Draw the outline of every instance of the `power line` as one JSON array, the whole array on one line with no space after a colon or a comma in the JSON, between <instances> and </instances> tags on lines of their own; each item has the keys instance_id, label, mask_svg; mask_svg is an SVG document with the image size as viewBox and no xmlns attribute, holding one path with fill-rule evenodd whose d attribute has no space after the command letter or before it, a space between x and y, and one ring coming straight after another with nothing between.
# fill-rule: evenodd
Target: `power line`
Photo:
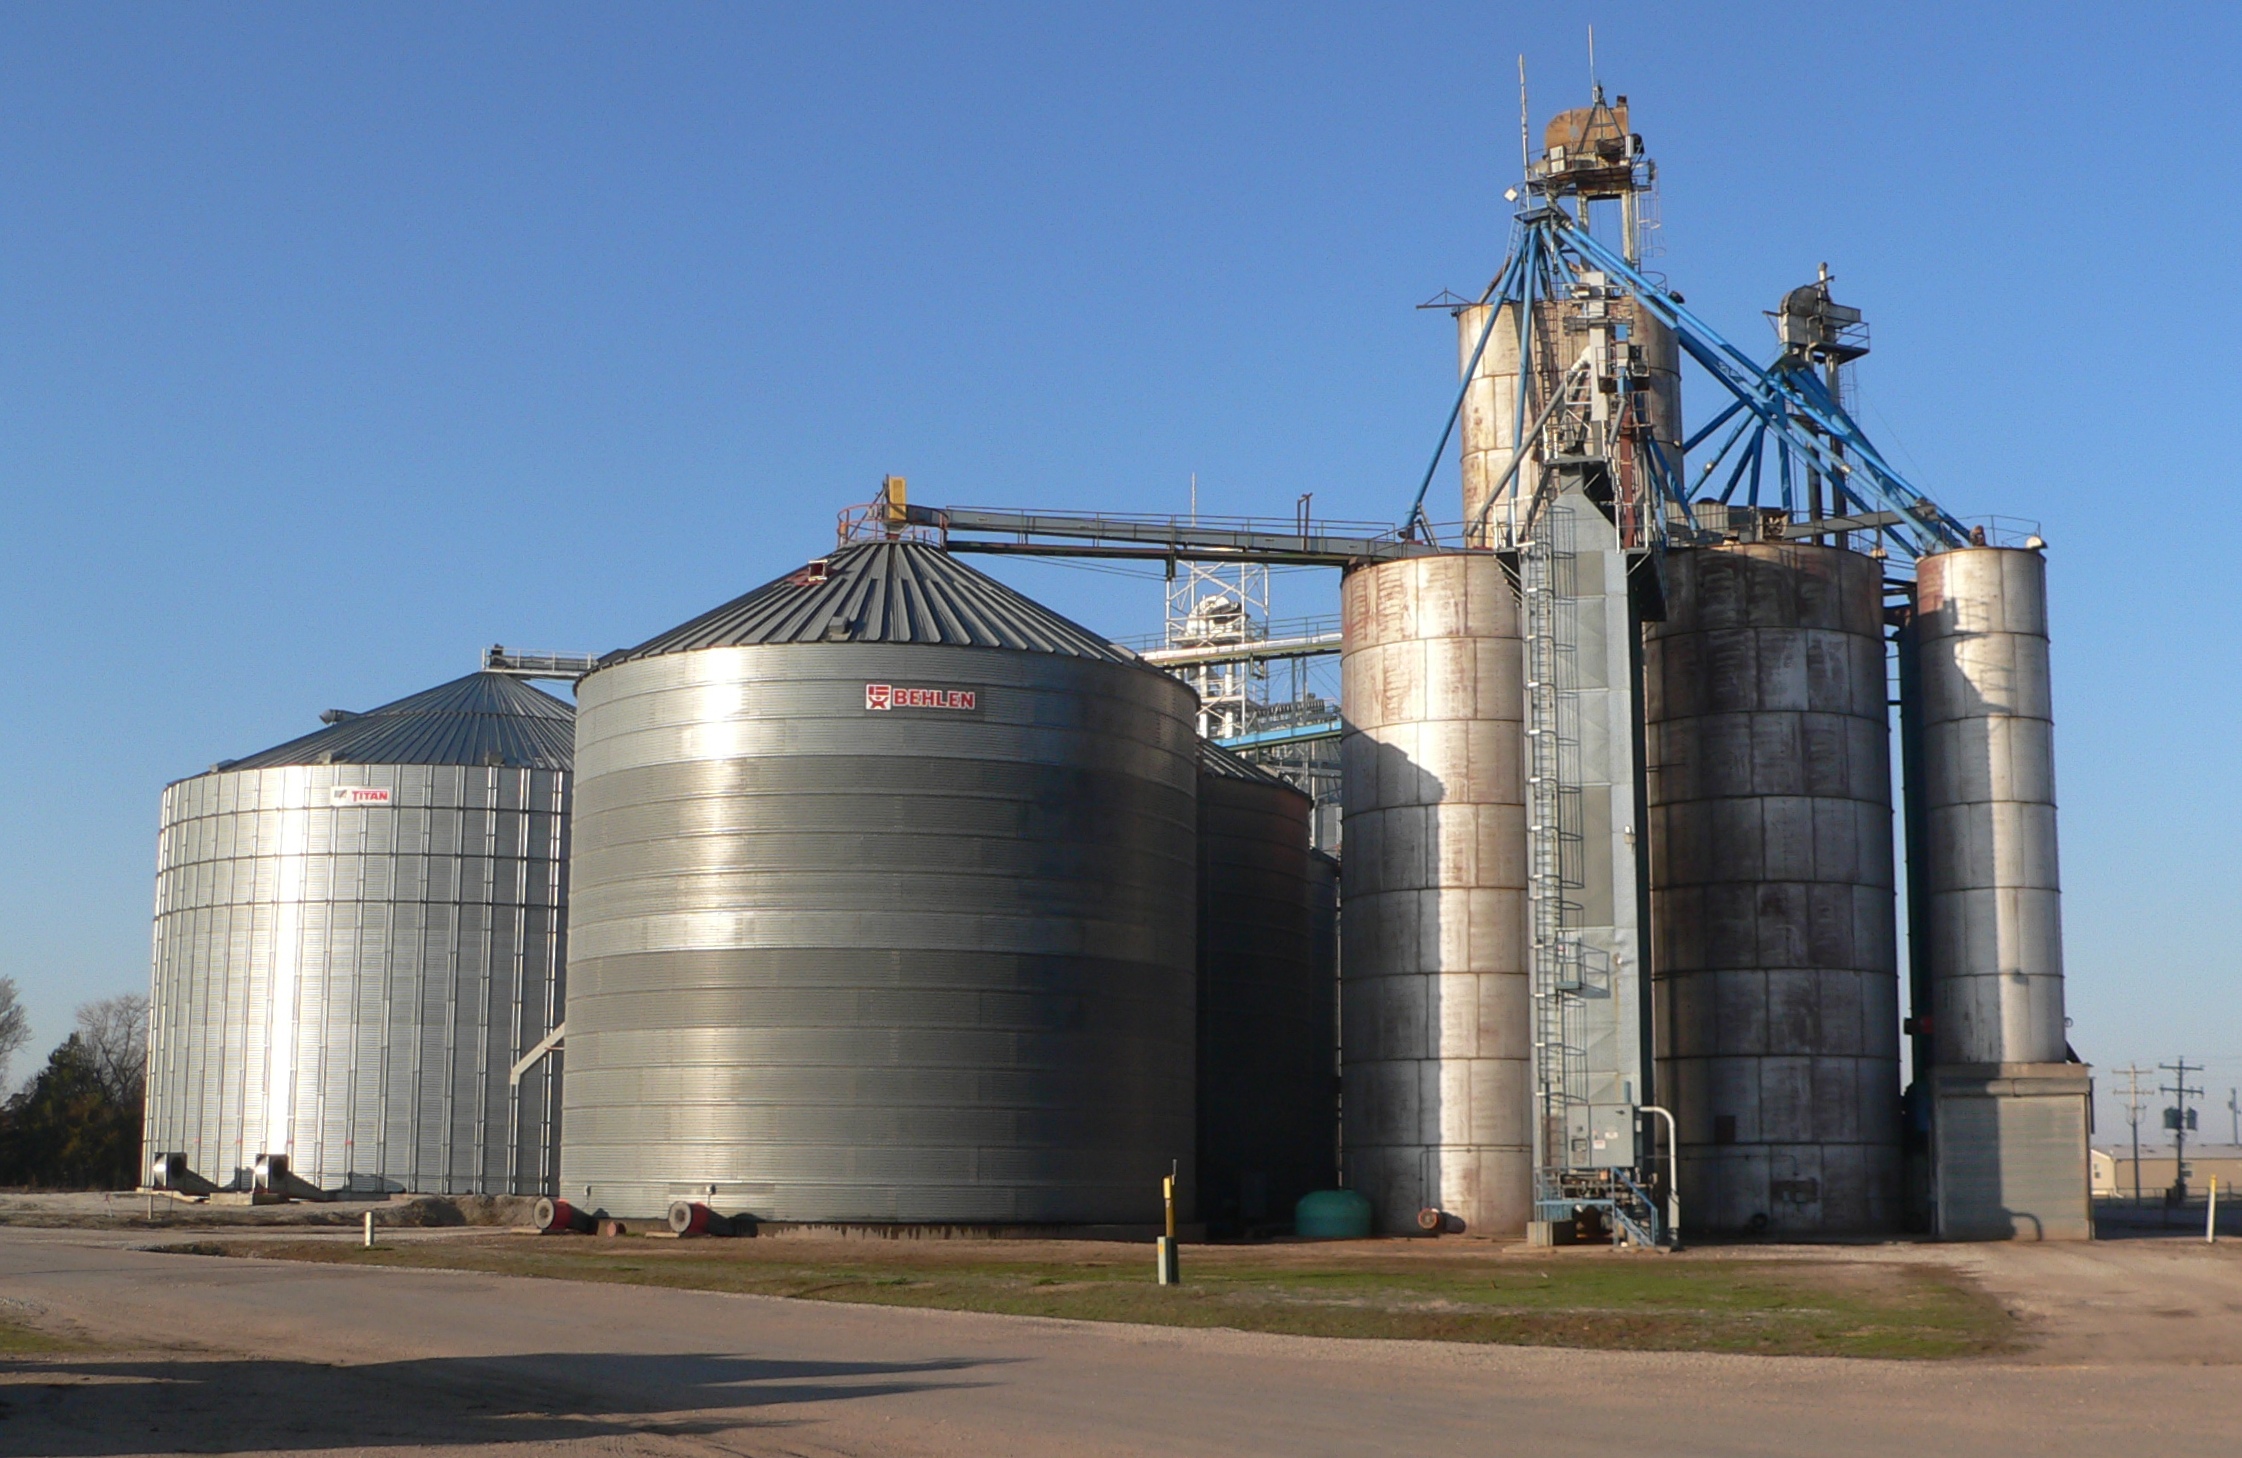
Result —
<instances>
[{"instance_id":1,"label":"power line","mask_svg":"<svg viewBox=\"0 0 2242 1458\"><path fill-rule=\"evenodd\" d=\"M2173 1131L2175 1152L2175 1178L2171 1200L2175 1204L2185 1200L2187 1171L2184 1159L2186 1135L2193 1121L2193 1111L2186 1108L2190 1096L2201 1098L2204 1093L2204 1089L2188 1086L2187 1079L2189 1072L2202 1072L2202 1065L2190 1065L2183 1056L2174 1065L2158 1065L2159 1070L2174 1073L2175 1083L2171 1086L2160 1086L2158 1091L2174 1096L2175 1104L2165 1110L2166 1125Z\"/></svg>"},{"instance_id":2,"label":"power line","mask_svg":"<svg viewBox=\"0 0 2242 1458\"><path fill-rule=\"evenodd\" d=\"M2123 1090L2131 1133L2134 1198L2137 1206L2141 1198L2140 1178L2141 1174L2139 1130L2146 1090L2140 1086L2140 1079L2152 1071L2133 1065L2113 1072L2128 1079L2128 1087Z\"/></svg>"}]
</instances>

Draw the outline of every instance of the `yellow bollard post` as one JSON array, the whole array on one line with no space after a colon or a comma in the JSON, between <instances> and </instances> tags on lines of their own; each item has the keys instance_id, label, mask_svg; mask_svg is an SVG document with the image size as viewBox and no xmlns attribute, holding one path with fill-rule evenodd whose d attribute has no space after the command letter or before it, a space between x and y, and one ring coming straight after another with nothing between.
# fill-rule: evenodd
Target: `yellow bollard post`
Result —
<instances>
[{"instance_id":1,"label":"yellow bollard post","mask_svg":"<svg viewBox=\"0 0 2242 1458\"><path fill-rule=\"evenodd\" d=\"M2206 1243L2216 1243L2216 1219L2218 1200L2218 1185L2216 1176L2211 1176L2209 1183L2209 1192L2206 1227Z\"/></svg>"},{"instance_id":2,"label":"yellow bollard post","mask_svg":"<svg viewBox=\"0 0 2242 1458\"><path fill-rule=\"evenodd\" d=\"M1176 1177L1172 1167L1170 1175L1163 1178L1163 1196L1165 1215L1165 1234L1156 1240L1156 1250L1158 1269L1158 1285L1180 1285L1180 1268L1174 1198Z\"/></svg>"}]
</instances>

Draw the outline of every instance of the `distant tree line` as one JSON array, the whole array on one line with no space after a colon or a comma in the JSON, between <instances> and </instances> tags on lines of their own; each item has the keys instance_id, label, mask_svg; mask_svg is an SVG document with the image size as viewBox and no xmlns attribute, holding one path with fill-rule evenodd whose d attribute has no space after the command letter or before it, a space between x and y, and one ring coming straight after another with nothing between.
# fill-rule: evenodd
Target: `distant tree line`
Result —
<instances>
[{"instance_id":1,"label":"distant tree line","mask_svg":"<svg viewBox=\"0 0 2242 1458\"><path fill-rule=\"evenodd\" d=\"M129 1189L139 1184L147 1038L147 999L124 995L87 1003L77 1010L75 1030L50 1055L44 1068L0 1107L0 1186L54 1189ZM0 1076L29 1039L29 1026L13 979L0 976Z\"/></svg>"}]
</instances>

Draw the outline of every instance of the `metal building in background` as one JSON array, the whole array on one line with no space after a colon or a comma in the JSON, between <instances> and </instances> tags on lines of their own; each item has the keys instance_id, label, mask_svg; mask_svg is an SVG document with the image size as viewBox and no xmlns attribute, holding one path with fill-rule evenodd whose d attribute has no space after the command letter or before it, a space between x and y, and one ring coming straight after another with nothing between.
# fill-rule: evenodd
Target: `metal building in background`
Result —
<instances>
[{"instance_id":1,"label":"metal building in background","mask_svg":"<svg viewBox=\"0 0 2242 1458\"><path fill-rule=\"evenodd\" d=\"M286 1155L295 1179L328 1190L535 1194L552 1190L557 1167L558 1059L543 1060L513 1083L512 1068L545 1041L562 1016L572 712L568 704L501 674L477 673L361 714L328 711L326 729L169 785L163 793L155 912L144 1158L182 1153L192 1171L221 1185L246 1186L262 1156Z\"/></svg>"},{"instance_id":2,"label":"metal building in background","mask_svg":"<svg viewBox=\"0 0 2242 1458\"><path fill-rule=\"evenodd\" d=\"M1381 1229L1411 1230L1420 1209L1438 1207L1480 1234L1518 1234L1530 1218L1533 1195L1524 800L1521 764L1522 669L1517 601L1499 560L1489 553L1393 561L1352 571L1343 582L1346 852L1343 859L1342 1004L1343 1113L1348 1183L1371 1200Z\"/></svg>"},{"instance_id":3,"label":"metal building in background","mask_svg":"<svg viewBox=\"0 0 2242 1458\"><path fill-rule=\"evenodd\" d=\"M1237 1233L1286 1224L1299 1197L1334 1184L1337 1171L1338 1090L1335 1075L1335 944L1319 923L1333 912L1310 843L1311 802L1306 794L1234 753L1206 743L1199 786L1198 1209L1212 1232Z\"/></svg>"},{"instance_id":4,"label":"metal building in background","mask_svg":"<svg viewBox=\"0 0 2242 1458\"><path fill-rule=\"evenodd\" d=\"M1806 544L1740 544L1673 551L1665 558L1667 619L1648 628L1645 663L1655 980L1660 1090L1679 1118L1680 1192L1689 1229L1714 1232L1869 1233L1897 1228L1900 1173L1897 982L1888 713L1879 562L1862 554Z\"/></svg>"},{"instance_id":5,"label":"metal building in background","mask_svg":"<svg viewBox=\"0 0 2242 1458\"><path fill-rule=\"evenodd\" d=\"M2039 550L1986 546L1927 555L1919 559L1914 617L1902 648L1914 655L1910 717L1920 782L1910 799L1924 818L1918 844L1925 863L1918 878L1930 997L1930 1090L1933 1101L1932 1185L1936 1230L1949 1238L2085 1238L2092 1230L2085 1169L2090 1095L2087 1068L2070 1058L2065 1029L2045 562Z\"/></svg>"},{"instance_id":6,"label":"metal building in background","mask_svg":"<svg viewBox=\"0 0 2242 1458\"><path fill-rule=\"evenodd\" d=\"M1148 1222L1158 1218L1160 1177L1194 1163L1196 707L1189 688L929 545L886 538L856 542L638 647L611 655L580 684L564 1194L622 1215L658 1214L678 1196L778 1220L910 1222Z\"/></svg>"}]
</instances>

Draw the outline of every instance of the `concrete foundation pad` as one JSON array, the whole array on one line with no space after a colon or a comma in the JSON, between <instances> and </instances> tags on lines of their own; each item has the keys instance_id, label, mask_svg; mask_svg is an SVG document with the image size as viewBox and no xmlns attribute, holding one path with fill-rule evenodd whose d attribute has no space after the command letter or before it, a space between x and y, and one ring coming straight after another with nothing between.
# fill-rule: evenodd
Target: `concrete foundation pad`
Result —
<instances>
[{"instance_id":1,"label":"concrete foundation pad","mask_svg":"<svg viewBox=\"0 0 2242 1458\"><path fill-rule=\"evenodd\" d=\"M1933 1117L1932 1154L1936 1231L1948 1240L2089 1240L2094 1235L2088 1159L2091 1083L2088 1065L2072 1063L2007 1063L1940 1066L1932 1070Z\"/></svg>"}]
</instances>

